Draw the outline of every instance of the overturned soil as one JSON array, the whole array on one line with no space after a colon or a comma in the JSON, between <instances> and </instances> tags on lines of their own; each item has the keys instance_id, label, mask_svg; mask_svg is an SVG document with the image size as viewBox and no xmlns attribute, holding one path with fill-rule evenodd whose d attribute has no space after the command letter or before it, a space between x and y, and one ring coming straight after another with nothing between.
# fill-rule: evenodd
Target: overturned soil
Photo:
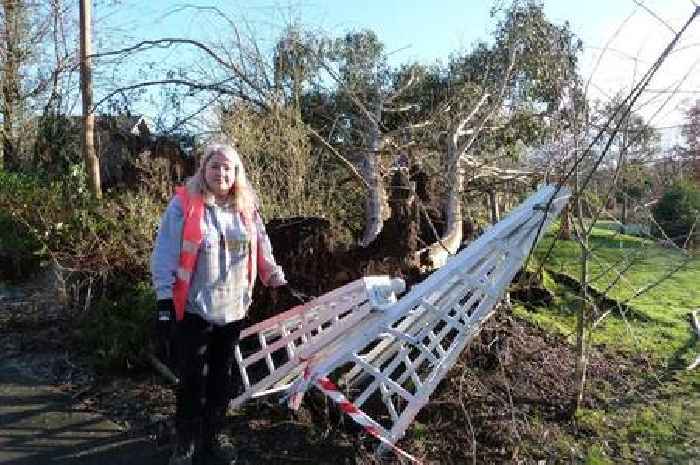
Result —
<instances>
[{"instance_id":1,"label":"overturned soil","mask_svg":"<svg viewBox=\"0 0 700 465\"><path fill-rule=\"evenodd\" d=\"M549 334L516 318L504 306L486 325L435 391L429 404L420 412L399 446L428 463L535 463L539 460L565 460L547 445L564 432L585 435L586 431L578 431L568 415L576 392L573 382L574 351L563 338ZM71 322L73 317L37 286L8 291L0 302L0 344L6 357L20 357L46 380L72 396L74 409L101 413L134 433L142 432L151 436L154 448L166 448L172 441L173 388L154 373L97 374L78 356ZM240 451L239 463L262 464L349 464L376 463L372 453L377 444L318 392L307 394L299 412L292 412L272 398L250 402L229 416L228 430ZM347 249L334 242L329 223L323 219L296 218L270 223L268 230L278 259L287 272L291 286L306 296L315 296L368 274L389 274L404 276L409 284L421 279L414 264L397 257L380 257L375 250ZM640 371L652 370L648 363L594 350L589 361L589 385L605 384L609 397L587 396L586 406L599 407L635 388ZM251 313L253 322L297 304L297 297L259 287Z\"/></svg>"},{"instance_id":2,"label":"overturned soil","mask_svg":"<svg viewBox=\"0 0 700 465\"><path fill-rule=\"evenodd\" d=\"M486 325L438 387L430 402L419 414L399 445L426 463L467 463L476 458L476 463L511 463L519 459L551 459L556 452L545 446L561 432L587 434L576 430L568 415L575 388L572 382L574 355L571 347L561 338L550 335L511 316L507 309L502 309ZM72 397L74 410L100 413L134 434L149 434L155 449L168 447L172 439L173 388L156 375L144 372L121 375L96 374L78 358L73 357L64 335L69 323L52 312L41 323L31 315L22 317L22 306L14 306L11 324L3 324L0 340L7 356L22 358L36 373ZM229 417L229 431L241 454L239 463L260 464L306 463L311 464L351 464L374 463L372 455L376 442L361 432L358 427L320 394L314 391L306 396L300 412L292 412L273 398L250 402ZM605 383L609 391L621 395L634 388L640 369L649 369L642 362L593 351L590 362L590 384ZM600 407L609 400L589 395L585 402L588 407ZM525 449L523 444L540 444L536 450ZM8 306L3 306L3 316L7 317Z\"/></svg>"}]
</instances>

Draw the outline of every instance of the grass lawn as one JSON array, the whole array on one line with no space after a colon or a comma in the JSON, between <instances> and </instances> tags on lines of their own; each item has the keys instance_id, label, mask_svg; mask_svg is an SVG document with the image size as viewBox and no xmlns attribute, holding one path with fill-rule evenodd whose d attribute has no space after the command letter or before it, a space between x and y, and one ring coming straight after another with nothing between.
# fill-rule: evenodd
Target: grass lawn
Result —
<instances>
[{"instance_id":1,"label":"grass lawn","mask_svg":"<svg viewBox=\"0 0 700 465\"><path fill-rule=\"evenodd\" d=\"M689 257L676 250L663 247L643 238L618 234L606 224L594 228L590 245L593 255L590 264L591 286L619 302L627 301L626 312L614 311L595 328L592 336L593 346L604 352L613 351L650 364L652 369L640 370L640 380L630 393L607 393L592 380L590 388L598 398L606 398L605 407L581 411L578 417L578 425L588 435L562 438L563 448L575 448L583 464L634 463L700 464L700 367L690 372L684 368L700 354L700 343L691 330L688 316L693 309L700 308L700 255ZM545 274L545 284L555 295L553 302L545 307L516 305L515 311L517 315L547 329L567 336L571 343L575 343L577 293L569 287L555 281L551 274ZM580 249L577 242L558 240L544 266L545 271L565 274L576 279L580 276ZM555 237L551 232L542 239L535 253L537 259L542 260ZM639 290L663 278L667 273L681 265L680 269L667 279L638 296L634 297ZM623 279L617 280L617 270L627 269Z\"/></svg>"},{"instance_id":2,"label":"grass lawn","mask_svg":"<svg viewBox=\"0 0 700 465\"><path fill-rule=\"evenodd\" d=\"M658 246L654 242L637 237L622 235L605 227L595 227L593 232L590 245L593 255L589 263L591 286L602 292L607 290L608 296L618 301L626 301L631 312L614 312L602 321L593 334L594 344L603 344L628 352L640 351L671 364L688 363L694 359L699 346L690 329L688 316L693 309L700 308L700 254L689 258L676 250ZM576 293L548 278L546 283L556 294L554 305L534 314L520 314L565 334L573 334L575 327L575 310L578 304ZM578 279L580 272L580 248L576 242L558 240L545 265L545 270L559 272ZM552 243L554 235L549 234L542 239L536 252L536 257L542 259ZM682 265L681 269L654 287L636 297L632 298L639 290L663 278L668 272ZM623 278L616 281L618 275L617 270L627 269Z\"/></svg>"}]
</instances>

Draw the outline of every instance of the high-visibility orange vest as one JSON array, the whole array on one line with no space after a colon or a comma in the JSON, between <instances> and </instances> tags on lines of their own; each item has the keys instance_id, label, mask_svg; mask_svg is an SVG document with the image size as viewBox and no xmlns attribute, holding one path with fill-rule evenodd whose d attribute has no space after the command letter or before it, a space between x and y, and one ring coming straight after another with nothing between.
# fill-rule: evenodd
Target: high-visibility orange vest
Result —
<instances>
[{"instance_id":1,"label":"high-visibility orange vest","mask_svg":"<svg viewBox=\"0 0 700 465\"><path fill-rule=\"evenodd\" d=\"M184 317L185 307L191 280L195 269L199 249L203 240L202 221L204 213L204 201L201 194L191 195L185 187L178 187L175 192L181 203L184 215L181 249L173 292L173 300L177 321L181 321ZM248 280L249 292L252 292L255 274L253 256L257 256L257 236L254 222L242 215L244 224L249 233L250 241L250 251L248 259Z\"/></svg>"}]
</instances>

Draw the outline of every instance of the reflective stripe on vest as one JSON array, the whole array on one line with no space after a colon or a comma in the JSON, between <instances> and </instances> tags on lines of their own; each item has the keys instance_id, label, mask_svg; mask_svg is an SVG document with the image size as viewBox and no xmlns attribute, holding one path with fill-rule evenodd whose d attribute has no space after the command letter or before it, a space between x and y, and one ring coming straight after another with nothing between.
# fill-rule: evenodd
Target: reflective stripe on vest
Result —
<instances>
[{"instance_id":1,"label":"reflective stripe on vest","mask_svg":"<svg viewBox=\"0 0 700 465\"><path fill-rule=\"evenodd\" d=\"M181 249L173 292L173 299L177 321L181 321L184 316L184 312L191 279L196 265L197 253L203 238L203 234L200 223L204 213L204 203L201 195L190 196L185 187L178 187L175 192L181 203L184 217Z\"/></svg>"},{"instance_id":2,"label":"reflective stripe on vest","mask_svg":"<svg viewBox=\"0 0 700 465\"><path fill-rule=\"evenodd\" d=\"M202 195L190 195L186 187L178 187L175 192L181 203L184 217L181 249L173 292L173 299L176 315L176 320L180 322L184 317L185 307L191 280L195 270L198 252L203 239L202 222L204 214L204 204ZM248 256L248 286L251 293L254 282L253 257L258 255L256 227L253 221L247 219L245 215L241 215L250 238L250 248Z\"/></svg>"}]
</instances>

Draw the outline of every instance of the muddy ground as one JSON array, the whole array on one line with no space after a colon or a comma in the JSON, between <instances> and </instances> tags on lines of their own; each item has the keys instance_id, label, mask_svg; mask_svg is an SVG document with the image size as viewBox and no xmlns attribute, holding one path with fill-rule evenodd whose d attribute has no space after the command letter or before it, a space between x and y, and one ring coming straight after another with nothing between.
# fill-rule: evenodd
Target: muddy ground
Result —
<instances>
[{"instance_id":1,"label":"muddy ground","mask_svg":"<svg viewBox=\"0 0 700 465\"><path fill-rule=\"evenodd\" d=\"M551 463L570 462L548 445L562 432L584 435L568 417L575 392L572 380L574 358L572 347L562 338L541 331L512 316L507 307L501 307L442 382L399 445L426 463ZM100 412L135 434L148 433L155 448L167 448L172 438L173 389L162 378L146 369L127 373L96 373L76 354L83 352L73 335L72 314L45 293L46 286L38 282L6 290L0 299L0 346L4 356L22 359L36 374L72 397L74 410ZM240 464L352 464L373 463L372 450L377 444L319 394L309 394L299 412L292 412L273 398L251 402L229 416L229 432L241 451ZM377 258L376 251L346 250L333 242L329 226L324 220L299 218L268 225L279 262L286 268L292 286L311 297L368 274L387 273L404 276L409 283L422 279L415 264L395 256ZM604 383L612 397L587 397L584 404L597 408L637 387L640 372L652 369L645 360L634 360L593 351L590 362L589 383ZM273 308L280 310L297 303L292 296L256 289L254 320L269 317Z\"/></svg>"},{"instance_id":2,"label":"muddy ground","mask_svg":"<svg viewBox=\"0 0 700 465\"><path fill-rule=\"evenodd\" d=\"M575 390L572 384L573 354L570 346L560 338L551 336L510 316L506 308L488 323L441 384L399 445L428 463L471 463L474 454L478 463L535 463L539 460L556 463L563 459L545 445L561 431L578 433L567 415ZM167 448L172 438L173 389L157 375L149 372L122 374L96 374L65 345L66 322L55 316L41 324L29 314L26 319L15 313L10 324L3 322L0 342L7 357L22 357L35 373L72 397L74 410L101 413L135 435L143 433L150 435L154 448ZM307 395L300 411L295 413L280 405L275 398L251 402L229 417L229 431L241 450L241 463L260 464L305 463L309 464L374 463L370 452L377 445L319 394ZM621 394L635 386L640 362L593 353L590 366L590 382L604 382ZM585 401L589 407L599 406L609 400L592 397ZM524 443L541 445L537 450L521 449Z\"/></svg>"}]
</instances>

